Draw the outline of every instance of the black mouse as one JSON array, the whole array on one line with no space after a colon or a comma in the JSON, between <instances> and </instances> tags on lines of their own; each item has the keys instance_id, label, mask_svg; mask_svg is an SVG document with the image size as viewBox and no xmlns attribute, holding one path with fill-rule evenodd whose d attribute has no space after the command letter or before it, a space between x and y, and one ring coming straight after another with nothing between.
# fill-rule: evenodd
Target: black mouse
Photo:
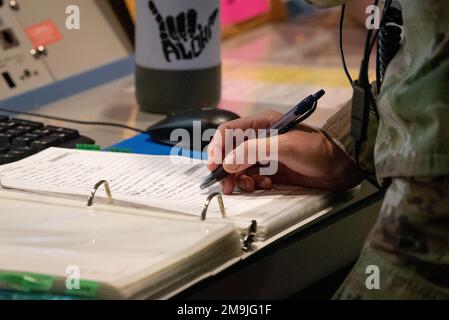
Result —
<instances>
[{"instance_id":1,"label":"black mouse","mask_svg":"<svg viewBox=\"0 0 449 320\"><path fill-rule=\"evenodd\" d=\"M159 143L172 146L176 145L187 149L201 151L205 149L210 142L211 137L202 136L204 132L209 129L217 129L219 125L225 122L240 118L237 114L227 110L211 108L201 109L191 110L167 117L167 118L149 127L146 131L150 134L152 141ZM184 129L190 139L186 139L175 135L174 140L172 140L172 133L177 129ZM193 131L194 121L201 122L201 136L197 137L194 137L194 129ZM195 133L199 131L198 129Z\"/></svg>"}]
</instances>

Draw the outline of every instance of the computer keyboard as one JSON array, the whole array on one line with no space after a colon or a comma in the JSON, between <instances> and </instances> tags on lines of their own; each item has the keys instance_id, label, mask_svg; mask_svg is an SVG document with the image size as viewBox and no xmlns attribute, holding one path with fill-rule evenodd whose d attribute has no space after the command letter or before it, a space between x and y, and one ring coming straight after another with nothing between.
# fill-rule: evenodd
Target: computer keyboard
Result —
<instances>
[{"instance_id":1,"label":"computer keyboard","mask_svg":"<svg viewBox=\"0 0 449 320\"><path fill-rule=\"evenodd\" d=\"M95 141L85 136L81 136L77 130L63 127L47 126L42 123L5 116L0 115L0 165L18 161L37 153L50 147L75 148L77 144L95 144Z\"/></svg>"}]
</instances>

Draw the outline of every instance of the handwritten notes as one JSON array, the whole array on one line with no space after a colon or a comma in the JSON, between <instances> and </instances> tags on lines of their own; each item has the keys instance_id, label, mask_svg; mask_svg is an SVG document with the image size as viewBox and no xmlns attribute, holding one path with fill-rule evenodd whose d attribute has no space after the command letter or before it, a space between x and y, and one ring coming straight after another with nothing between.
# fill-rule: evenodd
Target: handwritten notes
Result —
<instances>
[{"instance_id":1,"label":"handwritten notes","mask_svg":"<svg viewBox=\"0 0 449 320\"><path fill-rule=\"evenodd\" d=\"M140 205L160 208L200 216L204 202L210 192L218 191L218 185L209 190L201 191L199 186L204 178L209 173L205 164L198 160L184 159L177 157L167 157L74 150L51 148L35 156L15 164L2 174L2 185L9 188L47 193L87 196L97 181L105 180L109 182L114 200ZM272 196L240 195L224 196L226 209L229 216L237 215L262 206L280 196ZM214 203L211 208L210 214L219 216L219 208ZM98 191L98 197L105 196L104 192Z\"/></svg>"}]
</instances>

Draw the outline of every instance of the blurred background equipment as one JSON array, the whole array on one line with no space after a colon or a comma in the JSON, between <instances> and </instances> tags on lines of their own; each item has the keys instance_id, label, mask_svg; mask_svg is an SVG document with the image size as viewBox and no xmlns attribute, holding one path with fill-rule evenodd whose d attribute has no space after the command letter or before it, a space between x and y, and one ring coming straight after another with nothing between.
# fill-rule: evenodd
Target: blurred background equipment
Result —
<instances>
[{"instance_id":1,"label":"blurred background equipment","mask_svg":"<svg viewBox=\"0 0 449 320\"><path fill-rule=\"evenodd\" d=\"M207 107L216 107L220 101L221 87L221 74L220 4L219 0L198 1L194 0L154 0L148 1L136 0L137 23L136 34L136 98L142 110L155 113L172 113Z\"/></svg>"},{"instance_id":2,"label":"blurred background equipment","mask_svg":"<svg viewBox=\"0 0 449 320\"><path fill-rule=\"evenodd\" d=\"M132 53L132 43L123 26L107 1L75 0L63 0L59 1L47 0L36 1L30 0L4 2L0 9L0 106L27 109L41 105L127 74L132 69L132 62L129 58ZM69 17L65 10L70 5L80 7L80 30L69 30L66 26L66 21ZM91 72L102 68L94 77Z\"/></svg>"}]
</instances>

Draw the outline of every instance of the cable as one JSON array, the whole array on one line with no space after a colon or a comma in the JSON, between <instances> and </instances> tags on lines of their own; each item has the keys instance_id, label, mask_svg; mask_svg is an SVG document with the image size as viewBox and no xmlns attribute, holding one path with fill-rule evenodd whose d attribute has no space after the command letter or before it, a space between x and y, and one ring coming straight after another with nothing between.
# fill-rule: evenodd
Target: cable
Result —
<instances>
[{"instance_id":1,"label":"cable","mask_svg":"<svg viewBox=\"0 0 449 320\"><path fill-rule=\"evenodd\" d=\"M340 57L343 68L347 78L350 83L352 87L354 82L353 80L347 66L345 57L344 53L343 42L343 31L345 15L346 5L342 4L341 14L339 28L339 43Z\"/></svg>"},{"instance_id":2,"label":"cable","mask_svg":"<svg viewBox=\"0 0 449 320\"><path fill-rule=\"evenodd\" d=\"M388 20L387 16L390 9L392 5L392 0L386 0L383 11L382 15L382 19L380 24L380 28L377 33L377 38L376 38L378 46L377 52L376 63L376 82L377 92L381 92L380 91L383 81L383 75L381 70L383 64L382 60L384 46L389 45L389 44L382 40L385 38L385 30L383 30ZM374 47L374 42L373 45Z\"/></svg>"},{"instance_id":3,"label":"cable","mask_svg":"<svg viewBox=\"0 0 449 320\"><path fill-rule=\"evenodd\" d=\"M383 82L387 67L396 55L399 50L400 50L402 37L402 27L403 23L402 14L400 10L394 7L386 7L382 21L379 36L379 50L378 48L379 63L378 65L380 78L378 80L381 85ZM389 3L391 4L391 0Z\"/></svg>"},{"instance_id":4,"label":"cable","mask_svg":"<svg viewBox=\"0 0 449 320\"><path fill-rule=\"evenodd\" d=\"M59 117L46 115L30 112L25 112L4 108L0 108L0 112L10 113L15 114L20 114L30 116L47 119L78 124L84 125L107 126L112 127L116 127L133 131L140 133L147 133L147 132L138 128L128 126L120 124L115 123L103 122L85 121L72 119L63 118Z\"/></svg>"},{"instance_id":5,"label":"cable","mask_svg":"<svg viewBox=\"0 0 449 320\"><path fill-rule=\"evenodd\" d=\"M360 156L361 146L360 144L355 144L354 154L354 158L357 159L355 162L358 169L364 176L364 177L371 185L380 190L383 189L381 185L377 182L375 178L371 177L375 174L373 173L371 174L368 172L363 168L361 166L358 160L359 156Z\"/></svg>"},{"instance_id":6,"label":"cable","mask_svg":"<svg viewBox=\"0 0 449 320\"><path fill-rule=\"evenodd\" d=\"M360 69L358 80L354 81L351 76L347 67L343 45L343 29L346 6L342 4L339 31L339 37L340 55L344 71L352 87L356 90L356 87L363 87L367 93L369 98L369 102L367 107L369 111L373 113L378 117L377 108L374 97L371 90L371 86L369 80L369 65L370 57L379 33L377 30L373 36L373 30L369 29L366 37L363 57ZM357 167L365 177L365 179L375 187L381 190L381 187L373 177L371 173L365 171L361 166L359 160L362 143L362 140L356 140L354 146L354 156ZM375 0L373 5L377 6L379 1ZM391 0L387 0L387 2Z\"/></svg>"},{"instance_id":7,"label":"cable","mask_svg":"<svg viewBox=\"0 0 449 320\"><path fill-rule=\"evenodd\" d=\"M348 69L344 52L343 39L343 32L346 6L344 3L341 8L341 13L339 27L339 45L340 57L343 68L347 78L350 83L351 86L353 86L354 82L352 77ZM365 45L365 53L368 52L370 56L376 42L378 36L379 30L377 30L375 35L373 39L371 40L371 34L369 31L368 36L366 41L371 41L368 48L367 47L367 43ZM379 0L375 0L374 5L378 7L378 4ZM369 63L369 58L368 61Z\"/></svg>"}]
</instances>

